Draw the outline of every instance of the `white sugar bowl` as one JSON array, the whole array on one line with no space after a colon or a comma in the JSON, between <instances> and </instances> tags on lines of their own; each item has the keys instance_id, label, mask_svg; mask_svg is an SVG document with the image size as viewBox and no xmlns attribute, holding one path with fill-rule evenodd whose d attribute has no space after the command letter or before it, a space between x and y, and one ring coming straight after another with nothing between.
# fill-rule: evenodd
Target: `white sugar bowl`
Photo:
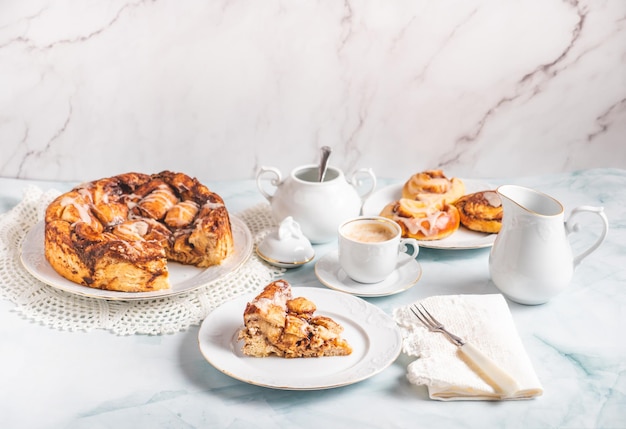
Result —
<instances>
[{"instance_id":1,"label":"white sugar bowl","mask_svg":"<svg viewBox=\"0 0 626 429\"><path fill-rule=\"evenodd\" d=\"M304 236L298 223L289 215L281 222L279 226L266 235L257 247L257 254L265 261L275 266L283 268L293 268L301 266L313 260L315 253L310 241Z\"/></svg>"}]
</instances>

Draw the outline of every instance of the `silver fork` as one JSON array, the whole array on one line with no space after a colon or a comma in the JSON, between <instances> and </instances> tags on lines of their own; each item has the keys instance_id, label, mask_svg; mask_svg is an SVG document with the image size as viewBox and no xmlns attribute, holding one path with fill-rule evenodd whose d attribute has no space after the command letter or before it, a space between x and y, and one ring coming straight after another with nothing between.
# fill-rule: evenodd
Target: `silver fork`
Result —
<instances>
[{"instance_id":1,"label":"silver fork","mask_svg":"<svg viewBox=\"0 0 626 429\"><path fill-rule=\"evenodd\" d=\"M444 334L449 341L456 345L467 358L480 370L479 374L488 379L503 397L509 397L516 393L519 389L517 382L509 374L490 358L472 344L467 342L461 338L447 330L441 322L434 318L421 303L421 309L416 305L411 306L410 309L423 325L433 332L438 332Z\"/></svg>"}]
</instances>

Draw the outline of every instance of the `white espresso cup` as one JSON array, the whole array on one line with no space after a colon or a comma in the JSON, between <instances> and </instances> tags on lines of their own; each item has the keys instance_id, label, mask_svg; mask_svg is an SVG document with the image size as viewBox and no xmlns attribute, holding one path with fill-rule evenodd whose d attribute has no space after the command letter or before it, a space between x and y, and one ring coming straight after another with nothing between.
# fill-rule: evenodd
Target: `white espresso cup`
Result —
<instances>
[{"instance_id":1,"label":"white espresso cup","mask_svg":"<svg viewBox=\"0 0 626 429\"><path fill-rule=\"evenodd\" d=\"M401 238L401 227L392 220L377 216L370 217L357 217L346 221L338 227L338 257L340 266L347 275L356 282L365 283L377 283L383 281L398 268L400 264L405 263L417 257L419 250L418 242L411 238ZM403 256L406 252L410 257Z\"/></svg>"}]
</instances>

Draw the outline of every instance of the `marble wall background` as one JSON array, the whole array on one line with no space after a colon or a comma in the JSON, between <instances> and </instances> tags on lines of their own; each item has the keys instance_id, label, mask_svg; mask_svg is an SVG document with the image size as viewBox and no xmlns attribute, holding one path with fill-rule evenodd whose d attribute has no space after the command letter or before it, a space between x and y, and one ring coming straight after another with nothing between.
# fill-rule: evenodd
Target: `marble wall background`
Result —
<instances>
[{"instance_id":1,"label":"marble wall background","mask_svg":"<svg viewBox=\"0 0 626 429\"><path fill-rule=\"evenodd\" d=\"M130 171L179 170L206 180L253 178L261 165L272 165L286 172L299 165L317 161L319 146L328 145L335 149L330 162L348 172L360 167L372 167L379 177L404 177L422 169L440 167L451 175L483 177L537 174L603 166L626 168L626 6L625 0L309 0L228 0L216 1L134 0L3 0L0 4L0 177L64 180L85 180Z\"/></svg>"}]
</instances>

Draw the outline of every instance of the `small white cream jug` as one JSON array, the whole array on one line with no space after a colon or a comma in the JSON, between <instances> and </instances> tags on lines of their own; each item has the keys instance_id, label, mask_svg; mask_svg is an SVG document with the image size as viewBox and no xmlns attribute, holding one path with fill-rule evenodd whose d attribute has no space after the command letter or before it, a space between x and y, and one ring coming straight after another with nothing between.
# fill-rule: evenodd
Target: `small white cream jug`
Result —
<instances>
[{"instance_id":1,"label":"small white cream jug","mask_svg":"<svg viewBox=\"0 0 626 429\"><path fill-rule=\"evenodd\" d=\"M601 207L581 206L574 209L564 223L564 209L560 202L547 195L532 189L513 185L504 185L496 189L503 203L503 214L502 227L492 247L489 259L489 267L492 281L506 297L520 304L532 305L543 304L562 291L569 285L576 267L582 260L598 248L608 234L608 221ZM582 212L590 212L596 214L601 219L603 228L599 238L589 248L574 257L569 242L569 234L580 229L579 224L572 223L573 216Z\"/></svg>"},{"instance_id":2,"label":"small white cream jug","mask_svg":"<svg viewBox=\"0 0 626 429\"><path fill-rule=\"evenodd\" d=\"M355 171L349 180L345 177L343 172L336 167L328 166L323 181L319 181L319 165L305 165L294 169L284 181L279 170L273 167L261 167L257 174L256 181L258 189L270 204L274 219L278 222L290 215L299 224L304 235L313 243L317 244L329 242L337 238L337 228L345 220L359 215L364 201L373 191L376 186L376 177L371 169L363 168ZM271 178L270 185L276 187L272 195L264 188L263 178ZM358 176L363 176L370 183L364 183L362 187Z\"/></svg>"}]
</instances>

